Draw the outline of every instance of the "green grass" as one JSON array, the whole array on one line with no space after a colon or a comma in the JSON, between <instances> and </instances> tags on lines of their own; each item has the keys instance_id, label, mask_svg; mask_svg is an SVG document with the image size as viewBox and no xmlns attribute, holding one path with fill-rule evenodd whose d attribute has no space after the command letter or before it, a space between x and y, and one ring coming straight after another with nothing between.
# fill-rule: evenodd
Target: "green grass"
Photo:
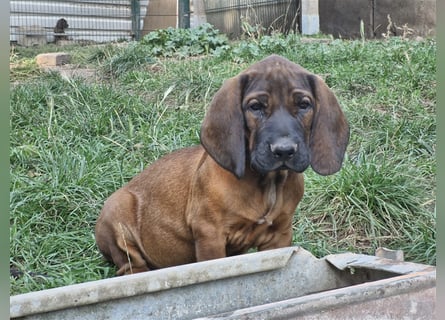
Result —
<instances>
[{"instance_id":1,"label":"green grass","mask_svg":"<svg viewBox=\"0 0 445 320\"><path fill-rule=\"evenodd\" d=\"M11 295L114 276L115 269L103 260L94 243L94 224L106 197L157 158L175 149L199 143L199 129L207 104L225 79L236 74L253 62L271 53L278 53L323 76L339 98L351 126L351 138L343 168L339 173L326 177L319 176L309 169L306 173L306 194L296 213L294 224L294 242L320 257L332 253L348 251L372 254L380 246L404 250L406 260L431 264L436 263L435 218L436 76L436 44L434 39L414 41L395 38L379 41L360 41L334 40L328 43L318 42L303 43L298 35L273 35L223 45L211 53L187 58L173 53L169 58L153 56L143 43L63 48L73 54L74 63L80 67L97 68L103 80L65 79L55 73L41 72L35 64L34 57L40 52L62 50L58 47L32 48L13 48L10 59L11 66L10 153L10 267L24 273L17 278L11 277Z\"/></svg>"}]
</instances>

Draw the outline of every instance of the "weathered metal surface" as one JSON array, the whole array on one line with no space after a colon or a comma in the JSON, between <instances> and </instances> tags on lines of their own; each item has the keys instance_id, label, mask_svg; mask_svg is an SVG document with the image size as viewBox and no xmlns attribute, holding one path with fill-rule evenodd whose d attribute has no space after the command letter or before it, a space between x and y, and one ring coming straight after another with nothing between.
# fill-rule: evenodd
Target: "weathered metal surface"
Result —
<instances>
[{"instance_id":1,"label":"weathered metal surface","mask_svg":"<svg viewBox=\"0 0 445 320\"><path fill-rule=\"evenodd\" d=\"M260 306L256 306L224 314L200 318L200 320L221 319L246 319L259 320L290 319L313 320L339 320L358 319L362 320L373 319L385 320L394 319L405 319L428 320L435 319L435 286L436 280L435 271L431 272L422 272L386 279L319 293Z\"/></svg>"},{"instance_id":2,"label":"weathered metal surface","mask_svg":"<svg viewBox=\"0 0 445 320\"><path fill-rule=\"evenodd\" d=\"M324 258L340 270L344 270L348 268L358 268L391 272L397 274L405 274L423 271L430 271L435 269L434 267L415 263L407 262L401 263L395 260L360 254L346 253L341 254L329 255Z\"/></svg>"},{"instance_id":3,"label":"weathered metal surface","mask_svg":"<svg viewBox=\"0 0 445 320\"><path fill-rule=\"evenodd\" d=\"M22 317L26 319L192 319L220 314L221 317L255 319L264 315L264 319L281 318L296 312L307 314L336 310L357 304L367 303L371 300L387 301L386 298L407 294L415 304L417 297L412 295L426 289L426 296L430 295L435 284L435 267L420 265L354 254L332 255L322 259L317 259L308 252L298 247L280 249L209 261L86 283L14 296L10 298L10 310L11 318ZM427 308L431 314L433 301L428 300Z\"/></svg>"}]
</instances>

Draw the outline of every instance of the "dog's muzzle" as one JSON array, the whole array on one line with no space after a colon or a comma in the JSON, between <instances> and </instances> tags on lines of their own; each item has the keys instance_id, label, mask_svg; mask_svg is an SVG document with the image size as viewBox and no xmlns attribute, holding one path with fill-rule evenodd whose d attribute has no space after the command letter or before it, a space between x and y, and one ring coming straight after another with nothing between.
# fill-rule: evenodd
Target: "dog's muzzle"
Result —
<instances>
[{"instance_id":1,"label":"dog's muzzle","mask_svg":"<svg viewBox=\"0 0 445 320\"><path fill-rule=\"evenodd\" d=\"M271 144L270 145L270 149L275 159L280 162L285 162L293 158L296 153L298 149L298 145L290 140L286 138L280 138L275 142Z\"/></svg>"},{"instance_id":2,"label":"dog's muzzle","mask_svg":"<svg viewBox=\"0 0 445 320\"><path fill-rule=\"evenodd\" d=\"M253 152L251 162L253 168L257 171L263 174L271 171L280 170L292 170L298 172L302 172L309 166L309 154L304 144L305 143L298 143L293 139L286 137L279 137L271 143L264 143L257 147Z\"/></svg>"}]
</instances>

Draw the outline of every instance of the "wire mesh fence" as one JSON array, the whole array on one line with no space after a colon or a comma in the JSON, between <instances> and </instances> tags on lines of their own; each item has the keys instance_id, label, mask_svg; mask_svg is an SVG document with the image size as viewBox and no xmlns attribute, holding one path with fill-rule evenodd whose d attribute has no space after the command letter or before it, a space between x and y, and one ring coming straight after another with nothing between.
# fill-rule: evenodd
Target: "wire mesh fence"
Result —
<instances>
[{"instance_id":1,"label":"wire mesh fence","mask_svg":"<svg viewBox=\"0 0 445 320\"><path fill-rule=\"evenodd\" d=\"M61 1L54 0L36 1L15 0L10 2L10 41L24 46L37 45L55 42L67 41L74 42L103 42L140 39L149 1L145 0L83 0Z\"/></svg>"},{"instance_id":2,"label":"wire mesh fence","mask_svg":"<svg viewBox=\"0 0 445 320\"><path fill-rule=\"evenodd\" d=\"M237 38L244 32L246 28L252 27L252 30L264 29L264 32L268 33L275 31L286 33L290 31L298 31L300 2L299 0L204 0L207 21L218 29L233 38Z\"/></svg>"},{"instance_id":3,"label":"wire mesh fence","mask_svg":"<svg viewBox=\"0 0 445 320\"><path fill-rule=\"evenodd\" d=\"M247 24L256 27L260 26L268 32L275 30L282 32L297 31L300 0L125 0L10 0L10 42L25 46L41 45L48 43L62 43L66 42L97 43L117 41L139 40L142 36L151 31L168 27L190 27L190 16L197 15L203 15L206 20L222 32L234 38L239 37ZM203 10L197 13L198 7Z\"/></svg>"}]
</instances>

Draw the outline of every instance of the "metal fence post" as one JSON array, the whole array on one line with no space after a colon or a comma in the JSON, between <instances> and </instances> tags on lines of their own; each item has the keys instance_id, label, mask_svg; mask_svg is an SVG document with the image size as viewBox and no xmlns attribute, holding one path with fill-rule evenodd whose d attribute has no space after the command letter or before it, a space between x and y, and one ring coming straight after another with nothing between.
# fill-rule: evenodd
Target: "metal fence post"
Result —
<instances>
[{"instance_id":1,"label":"metal fence post","mask_svg":"<svg viewBox=\"0 0 445 320\"><path fill-rule=\"evenodd\" d=\"M179 0L178 3L178 10L179 20L178 22L179 28L190 28L190 0Z\"/></svg>"},{"instance_id":2,"label":"metal fence post","mask_svg":"<svg viewBox=\"0 0 445 320\"><path fill-rule=\"evenodd\" d=\"M140 1L138 0L131 0L131 11L132 31L133 39L137 41L139 41L141 37L141 29L140 18L141 20L140 13Z\"/></svg>"}]
</instances>

